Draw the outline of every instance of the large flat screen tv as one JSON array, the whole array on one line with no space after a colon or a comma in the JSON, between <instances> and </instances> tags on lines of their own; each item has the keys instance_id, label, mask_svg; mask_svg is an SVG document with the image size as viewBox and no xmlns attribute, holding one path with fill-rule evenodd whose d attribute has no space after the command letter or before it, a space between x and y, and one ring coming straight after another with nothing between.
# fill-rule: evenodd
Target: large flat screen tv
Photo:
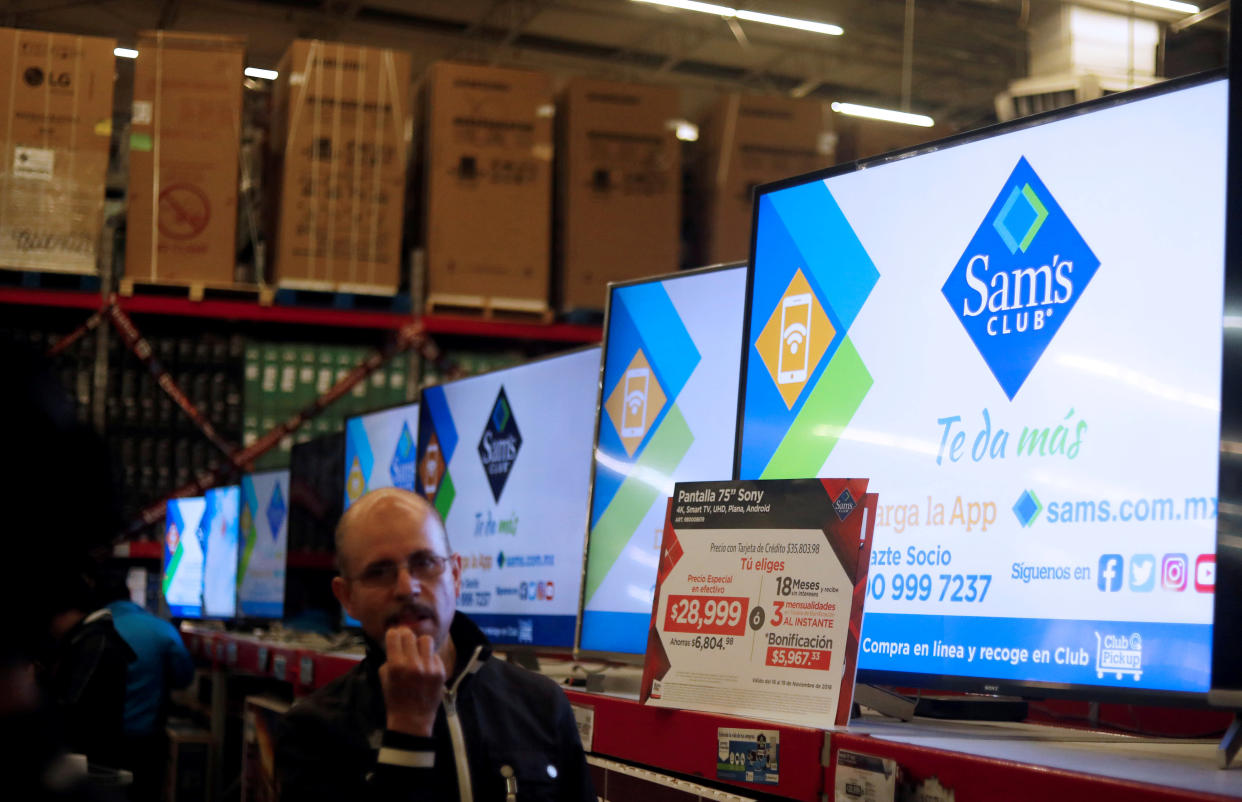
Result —
<instances>
[{"instance_id":1,"label":"large flat screen tv","mask_svg":"<svg viewBox=\"0 0 1242 802\"><path fill-rule=\"evenodd\" d=\"M240 541L237 576L238 613L240 617L278 620L283 616L290 503L290 472L285 470L249 474L242 477L240 488L241 511L239 517Z\"/></svg>"},{"instance_id":2,"label":"large flat screen tv","mask_svg":"<svg viewBox=\"0 0 1242 802\"><path fill-rule=\"evenodd\" d=\"M567 651L573 647L587 515L590 464L601 348L594 346L423 389L416 489L430 499L444 519L450 545L463 561L462 591L457 603L496 644Z\"/></svg>"},{"instance_id":3,"label":"large flat screen tv","mask_svg":"<svg viewBox=\"0 0 1242 802\"><path fill-rule=\"evenodd\" d=\"M1067 694L1102 699L1196 696L1208 691L1211 659L1222 353L1227 81L1215 74L1176 81L762 187L756 197L736 465L739 478L867 476L880 498L859 660L859 682L1032 695Z\"/></svg>"},{"instance_id":4,"label":"large flat screen tv","mask_svg":"<svg viewBox=\"0 0 1242 802\"><path fill-rule=\"evenodd\" d=\"M667 500L676 481L729 479L732 463L746 267L726 266L689 271L609 286L596 439L591 471L591 502L577 649L581 654L637 663L645 653Z\"/></svg>"}]
</instances>

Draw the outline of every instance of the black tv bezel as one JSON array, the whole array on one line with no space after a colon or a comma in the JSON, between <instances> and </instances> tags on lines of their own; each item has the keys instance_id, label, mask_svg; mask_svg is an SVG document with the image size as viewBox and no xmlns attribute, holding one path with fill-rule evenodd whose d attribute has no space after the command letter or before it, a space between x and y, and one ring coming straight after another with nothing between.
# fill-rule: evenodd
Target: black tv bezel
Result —
<instances>
[{"instance_id":1,"label":"black tv bezel","mask_svg":"<svg viewBox=\"0 0 1242 802\"><path fill-rule=\"evenodd\" d=\"M751 238L747 276L734 455L733 478L740 478L742 440L744 432L746 389L760 199L765 195L785 189L881 166L983 140L1201 85L1205 85L1228 78L1227 70L1220 68L1166 81L1018 119L964 132L930 142L757 186L752 195ZM859 668L856 677L857 683L936 691L962 692L1033 698L1067 698L1106 702L1171 704L1190 707L1208 706L1208 692L1195 692L1121 688L1101 685L1059 683L950 675L885 671ZM1242 676L1239 676L1238 697L1242 705Z\"/></svg>"},{"instance_id":2,"label":"black tv bezel","mask_svg":"<svg viewBox=\"0 0 1242 802\"><path fill-rule=\"evenodd\" d=\"M1236 635L1242 628L1242 592L1220 593L1222 588L1242 588L1242 525L1237 514L1231 514L1233 526L1217 512L1216 591L1214 595L1214 611L1210 701L1214 705L1242 711L1242 641ZM1236 333L1232 347L1227 328L1222 327L1221 447L1219 458L1218 504L1225 498L1225 488L1242 483L1242 455L1225 449L1226 433L1232 434L1231 443L1242 439L1242 390L1235 391L1242 383L1242 332ZM1242 228L1236 223L1242 208L1242 152L1231 135L1226 173L1226 220L1234 222L1226 230L1224 312L1242 310ZM1230 82L1228 103L1230 126L1242 118L1242 82ZM1242 45L1230 35L1228 71L1242 71ZM1229 13L1231 25L1239 20L1240 11L1231 6Z\"/></svg>"},{"instance_id":3,"label":"black tv bezel","mask_svg":"<svg viewBox=\"0 0 1242 802\"><path fill-rule=\"evenodd\" d=\"M749 290L750 272L749 263L744 261L733 261L686 269L660 275L609 283L606 292L605 314L602 326L601 354L597 385L597 396L595 426L592 443L587 514L584 536L583 556L578 608L573 651L575 659L598 660L615 663L641 666L645 661L646 650L636 653L583 649L581 645L585 584L590 544L591 521L594 499L596 468L597 462L593 454L597 451L602 414L604 374L609 336L612 304L615 290L637 285L663 282L686 277L742 268L747 271L747 286Z\"/></svg>"},{"instance_id":4,"label":"black tv bezel","mask_svg":"<svg viewBox=\"0 0 1242 802\"><path fill-rule=\"evenodd\" d=\"M603 355L603 342L596 344L586 344L547 354L512 365L499 367L486 371L439 382L425 386L422 392L432 387L442 388L480 379L492 377L496 374L518 370L539 363L567 357L597 349L602 363ZM537 655L570 655L574 650L581 619L581 584L578 595L579 603L575 611L574 637L568 645L532 644L524 644L488 638L498 650L504 652L521 650L528 651ZM420 391L419 430L421 435L424 415L429 415L426 406L422 404ZM415 458L421 464L423 453L420 445ZM589 523L589 493L588 504L584 518ZM421 479L416 478L416 488L421 485ZM598 426L598 405L596 411L596 426ZM585 543L582 559L585 565Z\"/></svg>"}]
</instances>

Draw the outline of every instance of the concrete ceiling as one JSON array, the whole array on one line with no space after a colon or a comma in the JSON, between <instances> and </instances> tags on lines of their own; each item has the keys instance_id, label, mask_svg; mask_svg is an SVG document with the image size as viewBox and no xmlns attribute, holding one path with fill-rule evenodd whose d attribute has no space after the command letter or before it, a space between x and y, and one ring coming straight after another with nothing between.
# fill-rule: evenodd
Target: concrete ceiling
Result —
<instances>
[{"instance_id":1,"label":"concrete ceiling","mask_svg":"<svg viewBox=\"0 0 1242 802\"><path fill-rule=\"evenodd\" d=\"M682 86L685 115L694 119L717 91L742 89L898 107L902 106L907 12L912 4L913 29L909 78L910 110L929 114L950 128L971 128L994 120L993 99L1012 80L1026 76L1026 24L1034 5L1055 0L763 0L733 3L738 7L837 24L846 30L842 37L829 36L621 0L158 0L0 0L0 24L114 37L131 47L139 30L161 27L176 30L247 34L250 66L274 67L292 38L317 38L403 48L412 51L417 74L439 58L458 58L545 69L561 77L577 73ZM1178 69L1206 69L1223 63L1225 13L1167 35L1167 47L1193 42ZM1185 15L1147 11L1117 0L1082 0L1095 5L1118 7L1174 24Z\"/></svg>"}]
</instances>

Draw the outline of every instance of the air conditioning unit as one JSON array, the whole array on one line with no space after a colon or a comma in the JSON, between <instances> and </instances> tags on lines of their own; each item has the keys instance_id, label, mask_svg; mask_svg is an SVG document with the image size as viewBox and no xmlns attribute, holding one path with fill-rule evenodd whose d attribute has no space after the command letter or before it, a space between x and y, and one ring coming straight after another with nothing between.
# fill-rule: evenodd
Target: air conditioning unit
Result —
<instances>
[{"instance_id":1,"label":"air conditioning unit","mask_svg":"<svg viewBox=\"0 0 1242 802\"><path fill-rule=\"evenodd\" d=\"M1121 77L1110 77L1087 73L1056 76L1043 76L1021 79L1010 83L1008 90L998 94L995 99L995 107L998 120L1002 122L1072 105L1077 103L1160 82L1162 78L1133 76Z\"/></svg>"}]
</instances>

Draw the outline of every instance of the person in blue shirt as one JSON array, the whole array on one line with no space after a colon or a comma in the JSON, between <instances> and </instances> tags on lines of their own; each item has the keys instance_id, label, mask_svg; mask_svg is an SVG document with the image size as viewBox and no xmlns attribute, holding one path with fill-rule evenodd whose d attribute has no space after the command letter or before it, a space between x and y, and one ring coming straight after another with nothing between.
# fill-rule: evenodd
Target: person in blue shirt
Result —
<instances>
[{"instance_id":1,"label":"person in blue shirt","mask_svg":"<svg viewBox=\"0 0 1242 802\"><path fill-rule=\"evenodd\" d=\"M113 576L107 589L108 605L116 631L138 656L128 667L123 725L134 778L133 799L138 800L159 800L167 751L164 730L170 689L187 687L194 677L194 663L179 633L173 625L147 611L130 600L128 589L120 576Z\"/></svg>"}]
</instances>

